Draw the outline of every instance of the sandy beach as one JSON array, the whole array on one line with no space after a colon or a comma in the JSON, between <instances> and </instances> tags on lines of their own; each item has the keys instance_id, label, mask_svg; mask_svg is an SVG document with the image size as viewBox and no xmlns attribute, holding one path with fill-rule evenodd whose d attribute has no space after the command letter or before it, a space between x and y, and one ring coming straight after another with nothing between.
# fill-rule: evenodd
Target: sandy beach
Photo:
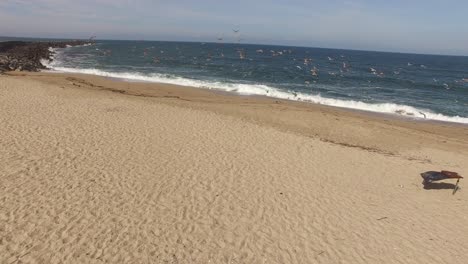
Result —
<instances>
[{"instance_id":1,"label":"sandy beach","mask_svg":"<svg viewBox=\"0 0 468 264\"><path fill-rule=\"evenodd\" d=\"M433 189L424 189L420 172L450 170L468 177L468 125L413 120L264 97L241 96L209 90L152 83L132 83L88 75L48 73L11 73L0 78L0 263L413 263L468 263L468 179L460 180L461 189L453 196L453 179Z\"/></svg>"}]
</instances>

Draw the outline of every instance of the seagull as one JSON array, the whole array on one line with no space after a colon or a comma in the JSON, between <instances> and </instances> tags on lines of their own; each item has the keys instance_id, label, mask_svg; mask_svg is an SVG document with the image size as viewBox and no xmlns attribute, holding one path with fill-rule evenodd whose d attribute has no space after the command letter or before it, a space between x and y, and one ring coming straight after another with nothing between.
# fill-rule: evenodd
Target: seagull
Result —
<instances>
[{"instance_id":1,"label":"seagull","mask_svg":"<svg viewBox=\"0 0 468 264\"><path fill-rule=\"evenodd\" d=\"M327 57L329 61L333 61L334 60L330 57Z\"/></svg>"},{"instance_id":2,"label":"seagull","mask_svg":"<svg viewBox=\"0 0 468 264\"><path fill-rule=\"evenodd\" d=\"M242 50L240 50L238 51L240 59L245 59L245 52Z\"/></svg>"},{"instance_id":3,"label":"seagull","mask_svg":"<svg viewBox=\"0 0 468 264\"><path fill-rule=\"evenodd\" d=\"M314 66L314 68L310 70L313 77L314 76L318 76L318 72L317 74L318 69Z\"/></svg>"},{"instance_id":4,"label":"seagull","mask_svg":"<svg viewBox=\"0 0 468 264\"><path fill-rule=\"evenodd\" d=\"M233 29L234 34L235 33L237 33L241 30L237 29L237 30Z\"/></svg>"}]
</instances>

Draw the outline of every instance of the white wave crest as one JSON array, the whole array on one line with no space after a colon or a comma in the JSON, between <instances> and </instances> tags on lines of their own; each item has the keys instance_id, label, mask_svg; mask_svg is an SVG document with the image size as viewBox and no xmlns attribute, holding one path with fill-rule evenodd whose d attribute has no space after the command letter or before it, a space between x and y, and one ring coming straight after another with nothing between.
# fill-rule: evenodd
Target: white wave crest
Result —
<instances>
[{"instance_id":1,"label":"white wave crest","mask_svg":"<svg viewBox=\"0 0 468 264\"><path fill-rule=\"evenodd\" d=\"M51 64L47 61L44 65L56 71L70 73L78 73L95 75L107 77L123 79L129 81L138 81L162 83L186 86L209 89L214 89L246 95L258 95L276 98L300 101L339 107L380 113L395 114L416 119L425 119L468 124L468 117L448 116L425 109L421 109L411 106L389 103L372 104L353 100L344 100L322 97L320 94L316 95L297 92L287 91L265 85L257 84L228 83L222 82L197 80L168 75L159 74L155 73L146 75L140 73L122 72L124 73L102 71L97 69L81 69L62 67L57 66L54 60Z\"/></svg>"}]
</instances>

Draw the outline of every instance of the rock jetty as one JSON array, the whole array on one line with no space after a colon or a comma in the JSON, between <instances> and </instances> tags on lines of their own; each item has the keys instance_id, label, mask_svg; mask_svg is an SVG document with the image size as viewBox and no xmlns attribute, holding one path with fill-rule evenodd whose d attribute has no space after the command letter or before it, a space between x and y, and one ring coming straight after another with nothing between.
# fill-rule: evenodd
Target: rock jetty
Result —
<instances>
[{"instance_id":1,"label":"rock jetty","mask_svg":"<svg viewBox=\"0 0 468 264\"><path fill-rule=\"evenodd\" d=\"M45 59L47 60L51 60L53 53L49 48L64 48L68 46L75 46L89 44L92 42L88 41L72 41L50 42L37 42L15 41L9 41L5 42L0 42L0 73L10 71L31 71L35 72L47 68L41 64L41 60Z\"/></svg>"}]
</instances>

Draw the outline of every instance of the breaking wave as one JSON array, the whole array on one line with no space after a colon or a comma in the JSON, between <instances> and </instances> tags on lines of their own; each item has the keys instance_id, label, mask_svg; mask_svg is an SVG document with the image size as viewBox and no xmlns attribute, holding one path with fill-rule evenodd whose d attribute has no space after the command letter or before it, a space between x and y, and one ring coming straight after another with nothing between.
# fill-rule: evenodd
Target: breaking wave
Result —
<instances>
[{"instance_id":1,"label":"breaking wave","mask_svg":"<svg viewBox=\"0 0 468 264\"><path fill-rule=\"evenodd\" d=\"M289 91L261 84L252 84L232 83L191 79L167 74L160 74L156 73L146 74L135 72L117 72L105 71L98 69L86 69L63 67L55 60L51 61L41 61L47 67L55 71L69 73L77 73L94 75L121 79L129 81L137 81L161 83L178 85L209 89L213 89L237 93L243 95L257 95L275 98L299 101L338 107L352 109L381 113L392 114L420 120L428 119L433 120L468 124L468 117L448 116L426 109L422 109L406 105L390 103L375 103L375 104L352 100L343 100L323 97L319 94L314 95L305 93ZM60 56L61 51L53 50L56 52L54 56Z\"/></svg>"}]
</instances>

